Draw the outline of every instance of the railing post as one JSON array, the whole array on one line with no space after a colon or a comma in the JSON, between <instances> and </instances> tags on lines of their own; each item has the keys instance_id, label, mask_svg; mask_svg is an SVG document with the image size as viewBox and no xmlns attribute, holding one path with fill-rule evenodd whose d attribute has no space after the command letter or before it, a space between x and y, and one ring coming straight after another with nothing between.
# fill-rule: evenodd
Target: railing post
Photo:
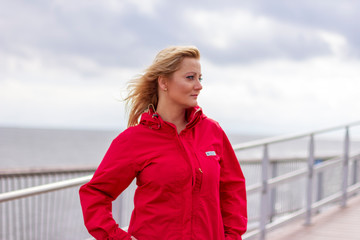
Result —
<instances>
[{"instance_id":1,"label":"railing post","mask_svg":"<svg viewBox=\"0 0 360 240\"><path fill-rule=\"evenodd\" d=\"M342 196L341 207L346 207L347 197L348 179L348 175L349 169L348 164L349 166L349 149L350 145L349 136L349 128L347 125L345 129L344 149L343 170L342 189Z\"/></svg>"},{"instance_id":2,"label":"railing post","mask_svg":"<svg viewBox=\"0 0 360 240\"><path fill-rule=\"evenodd\" d=\"M320 201L323 197L324 187L323 180L324 182L323 177L323 172L318 172L317 177L317 185L316 183L317 188L316 193L317 193L316 197L316 201Z\"/></svg>"},{"instance_id":3,"label":"railing post","mask_svg":"<svg viewBox=\"0 0 360 240\"><path fill-rule=\"evenodd\" d=\"M315 199L316 202L320 201L323 197L324 189L324 183L323 185L324 179L324 173L321 171L319 171L316 175L317 179L316 184L316 195ZM314 166L318 165L316 164L322 164L320 163L324 161L321 159L314 159Z\"/></svg>"},{"instance_id":4,"label":"railing post","mask_svg":"<svg viewBox=\"0 0 360 240\"><path fill-rule=\"evenodd\" d=\"M269 191L270 200L269 215L269 220L271 223L276 215L276 203L277 197L276 199L277 192L277 188L275 187L270 190L272 191ZM270 163L271 169L271 178L274 178L278 176L278 161L273 161L275 162Z\"/></svg>"},{"instance_id":5,"label":"railing post","mask_svg":"<svg viewBox=\"0 0 360 240\"><path fill-rule=\"evenodd\" d=\"M260 217L260 240L265 240L266 236L266 225L268 222L268 208L269 204L268 199L268 174L269 164L268 149L268 145L264 143L263 148L262 171L262 181L261 202L260 210L261 208Z\"/></svg>"},{"instance_id":6,"label":"railing post","mask_svg":"<svg viewBox=\"0 0 360 240\"><path fill-rule=\"evenodd\" d=\"M353 172L352 177L353 175L352 180L352 184L356 184L358 180L358 163L359 159L360 158L356 157L353 162Z\"/></svg>"},{"instance_id":7,"label":"railing post","mask_svg":"<svg viewBox=\"0 0 360 240\"><path fill-rule=\"evenodd\" d=\"M315 146L314 141L314 136L312 133L310 136L309 150L308 163L307 188L307 192L306 197L307 195L306 204L306 216L305 225L309 225L311 224L312 210L312 205L313 185L313 178L314 158L314 150Z\"/></svg>"}]
</instances>

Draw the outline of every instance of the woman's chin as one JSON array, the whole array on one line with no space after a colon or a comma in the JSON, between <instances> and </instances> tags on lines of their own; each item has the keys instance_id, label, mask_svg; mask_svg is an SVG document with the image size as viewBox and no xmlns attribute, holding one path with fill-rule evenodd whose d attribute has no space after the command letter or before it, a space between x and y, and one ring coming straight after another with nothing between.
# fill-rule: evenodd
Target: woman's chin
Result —
<instances>
[{"instance_id":1,"label":"woman's chin","mask_svg":"<svg viewBox=\"0 0 360 240\"><path fill-rule=\"evenodd\" d=\"M195 102L193 102L190 106L190 107L194 107L198 106L198 104L196 100Z\"/></svg>"}]
</instances>

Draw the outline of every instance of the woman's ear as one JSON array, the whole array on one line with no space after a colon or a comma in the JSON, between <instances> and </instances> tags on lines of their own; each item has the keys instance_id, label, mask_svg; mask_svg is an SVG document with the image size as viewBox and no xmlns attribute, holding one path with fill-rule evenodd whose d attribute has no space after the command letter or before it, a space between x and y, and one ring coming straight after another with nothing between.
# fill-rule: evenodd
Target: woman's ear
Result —
<instances>
[{"instance_id":1,"label":"woman's ear","mask_svg":"<svg viewBox=\"0 0 360 240\"><path fill-rule=\"evenodd\" d=\"M160 90L165 91L169 90L168 89L168 79L164 76L159 76L158 79L158 85L160 89Z\"/></svg>"}]
</instances>

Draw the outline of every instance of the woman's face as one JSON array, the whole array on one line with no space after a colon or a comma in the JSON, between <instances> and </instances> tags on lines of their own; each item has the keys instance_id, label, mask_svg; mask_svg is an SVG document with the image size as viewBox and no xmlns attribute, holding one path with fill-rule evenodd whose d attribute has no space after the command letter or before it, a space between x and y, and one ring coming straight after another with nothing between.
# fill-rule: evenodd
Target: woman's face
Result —
<instances>
[{"instance_id":1,"label":"woman's face","mask_svg":"<svg viewBox=\"0 0 360 240\"><path fill-rule=\"evenodd\" d=\"M198 105L197 100L199 94L202 88L201 82L201 67L200 62L198 59L186 57L183 60L180 65L180 67L177 71L173 73L168 82L167 87L167 94L168 98L171 102L171 104L175 104L185 109L190 107L194 107Z\"/></svg>"}]
</instances>

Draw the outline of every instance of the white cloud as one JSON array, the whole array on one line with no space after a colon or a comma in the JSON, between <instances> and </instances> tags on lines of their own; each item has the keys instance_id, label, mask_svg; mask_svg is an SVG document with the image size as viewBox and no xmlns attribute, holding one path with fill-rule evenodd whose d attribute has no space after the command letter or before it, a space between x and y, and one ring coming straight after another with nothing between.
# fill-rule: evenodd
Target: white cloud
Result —
<instances>
[{"instance_id":1,"label":"white cloud","mask_svg":"<svg viewBox=\"0 0 360 240\"><path fill-rule=\"evenodd\" d=\"M100 1L98 0L80 0L72 2L69 5L69 1L65 0L53 0L52 4L54 8L59 8L63 9L67 11L77 11L81 10L83 11L86 9L92 9L96 10L103 9L112 12L122 13L124 12L126 7L127 1L105 0Z\"/></svg>"},{"instance_id":2,"label":"white cloud","mask_svg":"<svg viewBox=\"0 0 360 240\"><path fill-rule=\"evenodd\" d=\"M12 81L6 83L2 83L0 92L1 124L3 125L43 127L98 128L113 129L126 126L124 117L124 104L116 99L121 89L116 89L115 86L87 85L75 85L71 86L67 85L40 83L28 83Z\"/></svg>"},{"instance_id":3,"label":"white cloud","mask_svg":"<svg viewBox=\"0 0 360 240\"><path fill-rule=\"evenodd\" d=\"M237 9L221 11L212 11L206 10L192 9L185 12L184 18L188 21L189 25L196 29L194 30L202 35L203 35L203 41L208 43L213 47L222 49L226 48L230 45L236 44L236 42L240 37L243 41L257 39L267 36L271 31L271 25L273 25L271 20L261 16L255 16L249 11L242 9Z\"/></svg>"},{"instance_id":4,"label":"white cloud","mask_svg":"<svg viewBox=\"0 0 360 240\"><path fill-rule=\"evenodd\" d=\"M156 7L163 1L159 0L144 0L140 1L132 0L120 0L122 1L114 0L90 0L92 1L86 0L80 0L73 2L70 5L68 0L56 0L52 3L54 7L59 7L67 10L78 11L82 11L85 9L91 9L95 10L102 9L110 12L114 12L118 14L127 14L127 10L132 7L133 7L138 11L143 14L150 16L154 16L156 11Z\"/></svg>"},{"instance_id":5,"label":"white cloud","mask_svg":"<svg viewBox=\"0 0 360 240\"><path fill-rule=\"evenodd\" d=\"M333 49L338 50L339 46L343 44L343 38L338 34L328 32L309 25L296 24L288 22L262 15L257 15L245 9L236 9L215 10L211 11L207 10L188 10L184 16L185 21L187 21L193 32L201 35L201 42L216 50L238 54L230 59L234 61L245 58L248 62L250 59L287 57L294 58L303 58L308 56L320 54L329 54L330 44Z\"/></svg>"},{"instance_id":6,"label":"white cloud","mask_svg":"<svg viewBox=\"0 0 360 240\"><path fill-rule=\"evenodd\" d=\"M29 56L22 57L15 55L5 55L1 65L2 75L0 83L0 125L33 126L96 128L110 128L125 127L124 120L124 104L119 101L121 93L125 87L125 83L137 73L139 69L133 69L106 67L101 66L92 60L75 56L68 56L66 64L61 64L61 61L49 61L36 51Z\"/></svg>"},{"instance_id":7,"label":"white cloud","mask_svg":"<svg viewBox=\"0 0 360 240\"><path fill-rule=\"evenodd\" d=\"M274 60L248 64L216 65L203 57L202 61L204 78L204 88L200 98L200 103L206 114L220 121L224 128L232 131L267 134L289 133L300 129L305 130L340 124L360 119L360 114L353 109L360 87L359 76L360 62L355 60L344 60L334 56L325 58L316 58L305 61ZM37 51L30 51L27 56L6 55L2 62L3 77L0 83L1 125L48 126L103 128L125 128L124 105L117 100L127 81L142 70L101 66L90 59L77 56L71 56L50 61Z\"/></svg>"},{"instance_id":8,"label":"white cloud","mask_svg":"<svg viewBox=\"0 0 360 240\"><path fill-rule=\"evenodd\" d=\"M209 111L209 115L217 118L233 131L247 132L258 131L263 133L288 132L293 132L300 129L318 128L350 122L360 119L360 113L354 109L360 86L359 77L360 61L342 61L335 58L319 58L301 62L279 60L245 65L240 65L223 68L204 61L203 68L205 73L204 88L200 100L205 109Z\"/></svg>"},{"instance_id":9,"label":"white cloud","mask_svg":"<svg viewBox=\"0 0 360 240\"><path fill-rule=\"evenodd\" d=\"M160 0L144 0L140 1L136 0L127 0L128 2L129 3L135 6L136 6L140 13L145 14L149 16L156 16L157 12L156 11L156 7L162 2L164 1Z\"/></svg>"},{"instance_id":10,"label":"white cloud","mask_svg":"<svg viewBox=\"0 0 360 240\"><path fill-rule=\"evenodd\" d=\"M347 39L343 36L339 34L327 31L319 30L319 34L329 45L331 49L333 54L339 57L345 57L349 55L349 45Z\"/></svg>"}]
</instances>

